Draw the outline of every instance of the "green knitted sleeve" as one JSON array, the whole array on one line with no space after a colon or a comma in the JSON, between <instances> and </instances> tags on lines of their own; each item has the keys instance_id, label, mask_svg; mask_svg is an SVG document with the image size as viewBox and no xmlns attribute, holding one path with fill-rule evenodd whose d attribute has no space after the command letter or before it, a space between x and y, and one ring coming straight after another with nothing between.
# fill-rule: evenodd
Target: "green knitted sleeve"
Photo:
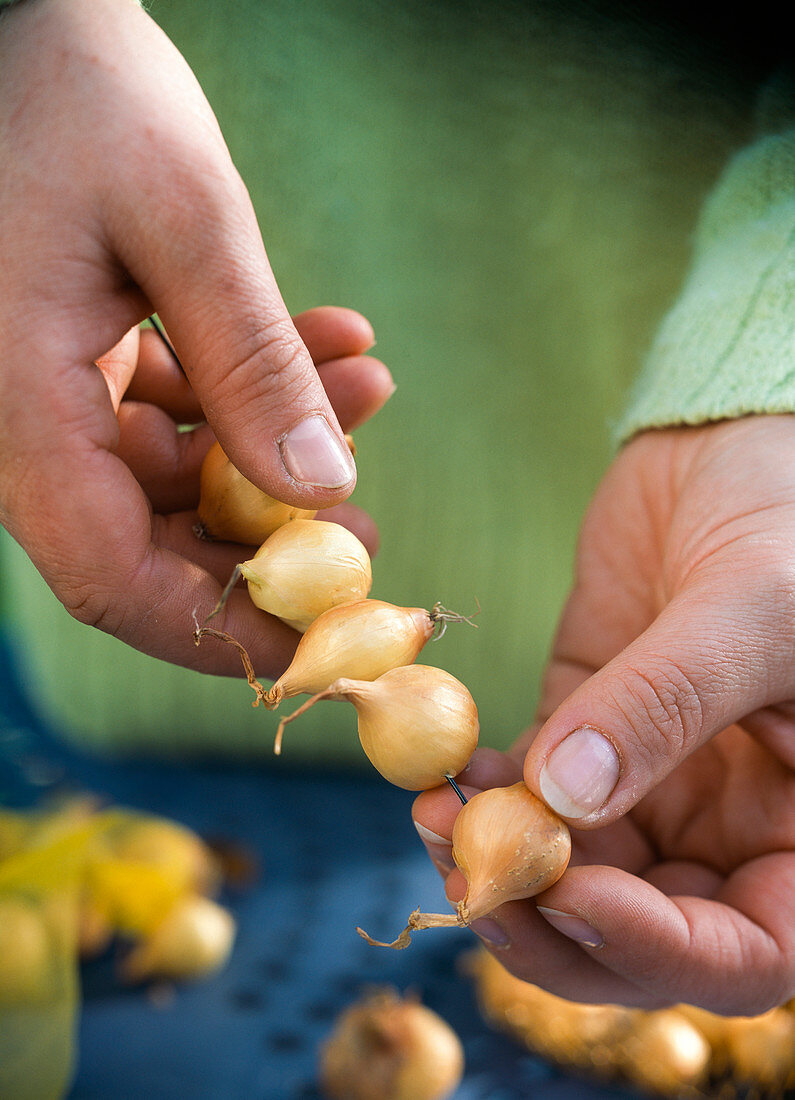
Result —
<instances>
[{"instance_id":1,"label":"green knitted sleeve","mask_svg":"<svg viewBox=\"0 0 795 1100\"><path fill-rule=\"evenodd\" d=\"M619 444L643 429L685 424L694 424L755 413L795 412L795 129L783 134L765 137L734 157L705 207L697 233L691 269L679 297L661 325L615 434Z\"/></svg>"}]
</instances>

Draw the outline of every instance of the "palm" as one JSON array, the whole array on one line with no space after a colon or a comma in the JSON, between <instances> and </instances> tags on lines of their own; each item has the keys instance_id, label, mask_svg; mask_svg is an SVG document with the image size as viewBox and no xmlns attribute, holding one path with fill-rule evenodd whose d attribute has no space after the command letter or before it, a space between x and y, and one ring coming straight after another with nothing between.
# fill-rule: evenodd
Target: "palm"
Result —
<instances>
[{"instance_id":1,"label":"palm","mask_svg":"<svg viewBox=\"0 0 795 1100\"><path fill-rule=\"evenodd\" d=\"M573 829L573 864L538 903L597 927L605 943L594 950L559 934L535 911L535 901L506 904L495 914L511 943L498 957L517 975L575 1000L615 1000L646 1007L684 999L721 1011L750 1014L791 997L795 988L795 742L791 564L795 559L795 419L760 417L705 428L645 433L625 448L602 483L583 525L574 588L564 611L545 679L537 723L507 757L485 750L461 778L474 789L513 782L521 770L532 787L538 774L540 736L562 722L568 730L598 714L597 728L629 730L631 756L606 825L600 812ZM417 803L414 817L438 834L449 837L456 806L446 793L427 792ZM463 893L463 879L455 871L447 883L453 899Z\"/></svg>"},{"instance_id":2,"label":"palm","mask_svg":"<svg viewBox=\"0 0 795 1100\"><path fill-rule=\"evenodd\" d=\"M785 449L795 450L795 423L787 419L760 418L693 432L652 433L637 440L620 458L595 500L582 534L580 583L562 624L548 678L555 681L558 654L570 672L581 662L580 677L603 666L636 637L692 581L731 570L738 588L750 588L768 553L786 564L788 545L795 550L795 477ZM580 832L579 853L589 861L613 862L647 878L670 893L716 893L733 888L733 873L795 838L795 724L784 700L777 706L760 708L693 751L618 824L595 832ZM612 607L612 631L594 632L586 620L594 607ZM548 695L544 703L544 717L560 700ZM576 638L590 638L592 642L578 654ZM632 854L625 863L621 855L631 838ZM759 679L765 676L764 654L759 654Z\"/></svg>"}]
</instances>

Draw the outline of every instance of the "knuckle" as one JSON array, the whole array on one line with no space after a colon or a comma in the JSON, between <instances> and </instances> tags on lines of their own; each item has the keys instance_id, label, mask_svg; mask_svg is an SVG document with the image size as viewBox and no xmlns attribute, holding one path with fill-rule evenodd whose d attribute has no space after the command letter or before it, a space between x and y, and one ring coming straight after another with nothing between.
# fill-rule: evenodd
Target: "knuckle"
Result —
<instances>
[{"instance_id":1,"label":"knuckle","mask_svg":"<svg viewBox=\"0 0 795 1100\"><path fill-rule=\"evenodd\" d=\"M291 404L300 401L312 388L314 380L308 367L308 353L289 320L285 318L275 320L252 330L243 343L239 343L228 367L219 381L224 396L219 393L218 406L227 405L233 399L237 415L250 407L255 415L261 415L263 404L267 406Z\"/></svg>"},{"instance_id":2,"label":"knuckle","mask_svg":"<svg viewBox=\"0 0 795 1100\"><path fill-rule=\"evenodd\" d=\"M90 626L111 634L117 633L118 625L118 617L112 614L112 601L108 592L95 584L73 581L61 582L55 589L59 599L72 618L84 625Z\"/></svg>"},{"instance_id":3,"label":"knuckle","mask_svg":"<svg viewBox=\"0 0 795 1100\"><path fill-rule=\"evenodd\" d=\"M696 741L704 723L704 705L699 691L685 672L671 660L661 660L655 665L642 668L632 668L624 678L621 708L637 739L638 747L647 752L650 758L658 758L661 740L665 745L668 757L673 760L679 760Z\"/></svg>"}]
</instances>

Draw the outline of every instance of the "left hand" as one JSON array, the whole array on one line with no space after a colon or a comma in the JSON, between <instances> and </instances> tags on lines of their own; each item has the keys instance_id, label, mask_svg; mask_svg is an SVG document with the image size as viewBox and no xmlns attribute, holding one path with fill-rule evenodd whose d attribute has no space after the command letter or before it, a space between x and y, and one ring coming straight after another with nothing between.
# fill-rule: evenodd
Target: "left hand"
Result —
<instances>
[{"instance_id":1,"label":"left hand","mask_svg":"<svg viewBox=\"0 0 795 1100\"><path fill-rule=\"evenodd\" d=\"M713 426L645 432L623 448L592 503L582 531L575 585L564 612L546 676L536 725L508 755L483 748L459 779L465 792L524 780L573 827L573 863L559 882L535 899L503 905L475 929L511 973L573 1000L655 1007L683 1000L725 1014L754 1015L795 996L795 417L759 416ZM439 789L421 794L415 804L415 821L441 839L427 847L443 874L451 867L449 840L459 804L451 791ZM451 900L464 896L464 878L455 870L446 879Z\"/></svg>"}]
</instances>

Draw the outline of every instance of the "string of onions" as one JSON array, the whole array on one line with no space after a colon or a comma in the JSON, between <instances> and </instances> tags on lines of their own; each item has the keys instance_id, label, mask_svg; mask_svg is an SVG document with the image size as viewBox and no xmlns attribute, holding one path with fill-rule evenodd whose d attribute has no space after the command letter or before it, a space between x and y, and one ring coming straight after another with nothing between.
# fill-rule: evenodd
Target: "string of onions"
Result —
<instances>
[{"instance_id":1,"label":"string of onions","mask_svg":"<svg viewBox=\"0 0 795 1100\"><path fill-rule=\"evenodd\" d=\"M210 635L237 647L255 697L253 704L275 709L285 699L305 692L312 697L279 723L273 750L280 754L285 727L322 700L348 701L356 708L359 740L372 765L391 783L412 791L436 787L464 770L477 745L479 725L476 705L466 687L443 669L413 663L429 640L442 634L449 621L472 621L435 604L434 608L403 607L368 597L373 577L367 552L355 536L334 523L297 517L287 510L253 557L239 564L212 615L218 614L241 575L247 580L249 596L257 606L303 632L290 665L267 691L258 681L248 653L234 637L206 625L195 627L196 645ZM570 857L571 841L567 826L522 784L479 792L460 809L453 830L453 858L467 880L466 894L453 914L412 913L403 933L387 945L356 929L369 943L401 948L409 944L412 932L423 928L469 924L509 900L531 897L549 887L564 873ZM224 456L211 449L203 472L200 517L206 531L219 530L216 517L242 511L247 522L258 509L273 524L276 511L241 484ZM223 528L242 533L242 525Z\"/></svg>"}]
</instances>

